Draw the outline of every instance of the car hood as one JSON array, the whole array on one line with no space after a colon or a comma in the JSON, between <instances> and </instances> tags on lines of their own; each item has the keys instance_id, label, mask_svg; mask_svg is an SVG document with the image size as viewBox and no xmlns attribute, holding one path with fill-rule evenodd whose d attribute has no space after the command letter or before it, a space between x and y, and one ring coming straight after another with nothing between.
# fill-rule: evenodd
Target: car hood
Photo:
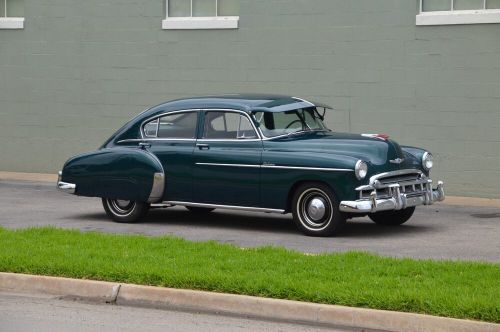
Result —
<instances>
[{"instance_id":1,"label":"car hood","mask_svg":"<svg viewBox=\"0 0 500 332\"><path fill-rule=\"evenodd\" d=\"M287 137L278 138L271 140L277 143L274 148L298 151L343 155L366 161L374 165L386 165L393 169L397 169L404 165L404 161L398 164L397 162L388 162L391 160L404 159L404 155L399 144L392 140L372 137L365 134L357 134L334 132L307 132ZM287 142L290 144L278 144Z\"/></svg>"}]
</instances>

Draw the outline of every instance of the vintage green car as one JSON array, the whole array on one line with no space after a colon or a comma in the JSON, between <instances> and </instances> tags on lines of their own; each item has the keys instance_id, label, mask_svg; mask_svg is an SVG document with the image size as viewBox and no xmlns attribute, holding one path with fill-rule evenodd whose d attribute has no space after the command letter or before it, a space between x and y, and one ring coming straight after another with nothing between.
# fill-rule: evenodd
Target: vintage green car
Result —
<instances>
[{"instance_id":1,"label":"vintage green car","mask_svg":"<svg viewBox=\"0 0 500 332\"><path fill-rule=\"evenodd\" d=\"M349 218L368 215L375 223L387 225L399 225L410 219L417 205L428 205L444 199L443 184L440 180L434 190L428 174L433 165L432 155L423 149L399 145L385 135L340 133L329 130L323 121L329 106L290 96L241 94L199 97L170 101L146 110L127 123L106 141L98 150L78 155L68 160L59 174L58 189L81 196L100 197L107 215L117 222L138 222L151 207L184 206L194 213L207 213L215 209L228 209L277 213L292 213L297 227L307 235L325 236L337 233Z\"/></svg>"}]
</instances>

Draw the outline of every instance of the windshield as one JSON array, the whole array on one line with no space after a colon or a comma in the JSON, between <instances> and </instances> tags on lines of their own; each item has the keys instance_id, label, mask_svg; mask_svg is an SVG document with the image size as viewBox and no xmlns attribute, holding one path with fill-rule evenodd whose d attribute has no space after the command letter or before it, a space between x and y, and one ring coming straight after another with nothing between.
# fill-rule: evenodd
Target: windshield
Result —
<instances>
[{"instance_id":1,"label":"windshield","mask_svg":"<svg viewBox=\"0 0 500 332\"><path fill-rule=\"evenodd\" d=\"M260 125L260 128L264 136L269 137L274 137L282 135L289 135L295 133L322 130L329 130L327 129L315 107L307 108L283 112L255 112L254 116L256 120Z\"/></svg>"}]
</instances>

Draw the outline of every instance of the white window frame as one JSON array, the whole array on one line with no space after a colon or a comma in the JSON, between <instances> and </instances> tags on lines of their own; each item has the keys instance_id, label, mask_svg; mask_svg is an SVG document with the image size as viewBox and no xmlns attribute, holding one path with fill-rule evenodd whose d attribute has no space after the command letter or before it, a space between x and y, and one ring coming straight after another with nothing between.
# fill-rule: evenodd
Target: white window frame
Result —
<instances>
[{"instance_id":1,"label":"white window frame","mask_svg":"<svg viewBox=\"0 0 500 332\"><path fill-rule=\"evenodd\" d=\"M239 16L218 16L218 0L214 0L216 5L216 16L202 17L193 17L192 15L193 1L191 0L191 16L185 17L169 17L169 0L165 0L165 10L166 8L165 18L162 22L162 29L168 30L201 29L238 29Z\"/></svg>"},{"instance_id":2,"label":"white window frame","mask_svg":"<svg viewBox=\"0 0 500 332\"><path fill-rule=\"evenodd\" d=\"M416 26L425 25L445 25L468 24L481 24L500 23L500 9L486 9L486 0L483 0L483 9L467 10L454 10L454 0L450 0L451 6L451 10L443 11L435 11L423 12L423 0L419 0L419 12L416 16Z\"/></svg>"},{"instance_id":3,"label":"white window frame","mask_svg":"<svg viewBox=\"0 0 500 332\"><path fill-rule=\"evenodd\" d=\"M0 0L4 2L4 12L0 14L0 29L23 29L24 27L24 17L8 17L7 14L7 0Z\"/></svg>"}]
</instances>

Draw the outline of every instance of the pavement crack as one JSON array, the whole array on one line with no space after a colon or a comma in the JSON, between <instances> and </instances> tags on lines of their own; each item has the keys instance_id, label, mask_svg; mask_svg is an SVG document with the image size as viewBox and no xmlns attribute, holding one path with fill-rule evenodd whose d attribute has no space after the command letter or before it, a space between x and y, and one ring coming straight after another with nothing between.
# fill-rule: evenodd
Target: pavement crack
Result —
<instances>
[{"instance_id":1,"label":"pavement crack","mask_svg":"<svg viewBox=\"0 0 500 332\"><path fill-rule=\"evenodd\" d=\"M106 302L112 304L116 304L117 299L119 292L121 288L121 284L118 284L114 286L113 285L111 299L108 301Z\"/></svg>"}]
</instances>

